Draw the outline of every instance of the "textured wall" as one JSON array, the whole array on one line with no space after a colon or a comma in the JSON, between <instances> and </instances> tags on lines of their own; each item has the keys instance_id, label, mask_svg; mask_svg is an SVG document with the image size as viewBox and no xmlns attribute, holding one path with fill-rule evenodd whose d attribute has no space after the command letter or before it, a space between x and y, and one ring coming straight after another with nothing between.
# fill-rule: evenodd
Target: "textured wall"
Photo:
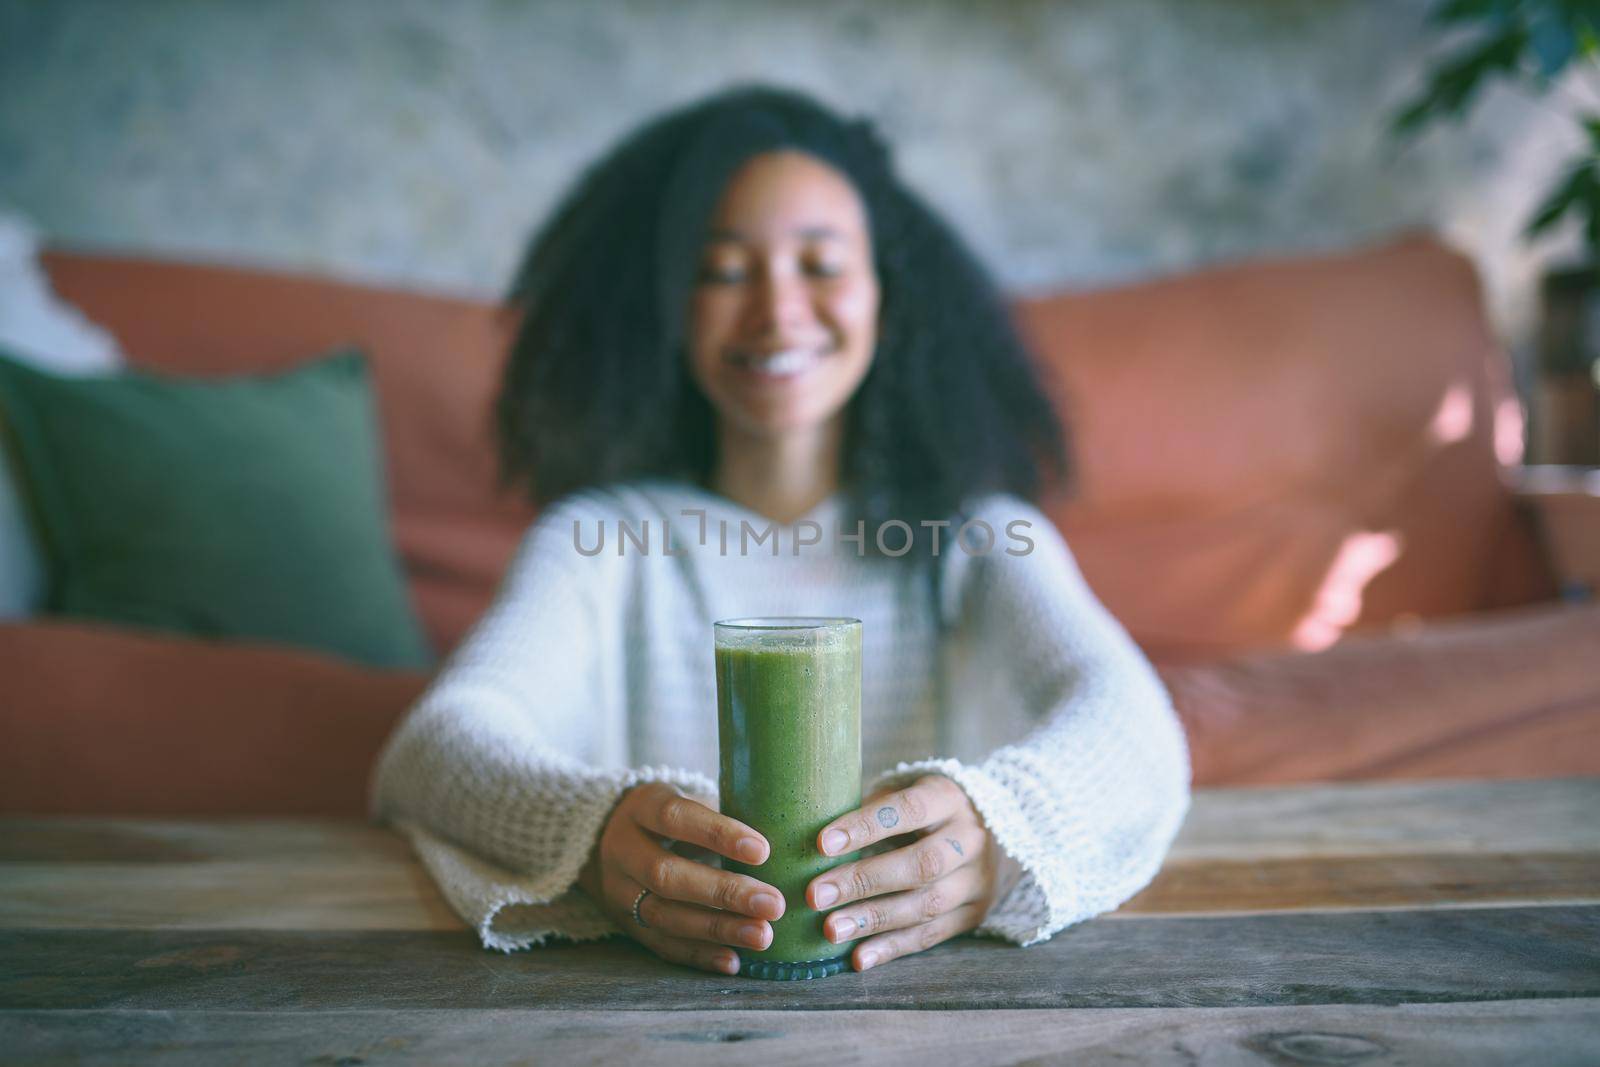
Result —
<instances>
[{"instance_id":1,"label":"textured wall","mask_svg":"<svg viewBox=\"0 0 1600 1067\"><path fill-rule=\"evenodd\" d=\"M53 238L82 245L182 253L476 293L499 290L529 229L584 161L644 115L736 80L765 79L802 87L877 118L899 148L904 171L950 214L1005 282L1017 289L1120 280L1253 253L1347 245L1413 223L1435 223L1479 257L1508 337L1525 333L1535 255L1514 235L1571 136L1555 112L1500 95L1463 131L1438 131L1402 155L1384 150L1382 116L1415 85L1425 49L1421 0L1106 0L971 3L967 0L585 2L552 0L0 0L0 202L24 210Z\"/></svg>"}]
</instances>

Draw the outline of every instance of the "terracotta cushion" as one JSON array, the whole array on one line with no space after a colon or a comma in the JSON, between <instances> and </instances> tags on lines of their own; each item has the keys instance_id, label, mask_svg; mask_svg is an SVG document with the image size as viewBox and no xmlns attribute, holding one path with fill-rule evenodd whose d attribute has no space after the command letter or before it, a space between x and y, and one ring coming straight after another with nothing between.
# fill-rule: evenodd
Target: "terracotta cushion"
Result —
<instances>
[{"instance_id":1,"label":"terracotta cushion","mask_svg":"<svg viewBox=\"0 0 1600 1067\"><path fill-rule=\"evenodd\" d=\"M362 816L366 811L366 784L377 750L395 722L424 686L424 674L377 670L299 650L256 644L221 644L76 623L40 621L24 625L0 625L0 678L5 679L0 708L0 812L62 815L92 813L218 815L257 814Z\"/></svg>"},{"instance_id":2,"label":"terracotta cushion","mask_svg":"<svg viewBox=\"0 0 1600 1067\"><path fill-rule=\"evenodd\" d=\"M1223 663L1168 667L1163 673L1188 732L1197 785L1241 785L1315 780L1454 777L1509 777L1600 774L1600 606L1523 608L1435 624L1392 635L1353 638L1322 653L1256 656Z\"/></svg>"},{"instance_id":3,"label":"terracotta cushion","mask_svg":"<svg viewBox=\"0 0 1600 1067\"><path fill-rule=\"evenodd\" d=\"M1168 661L1205 659L1263 646L1327 647L1348 629L1379 626L1410 616L1445 616L1536 595L1539 577L1528 567L1518 590L1496 582L1501 551L1532 551L1512 537L1513 517L1499 468L1520 455L1520 414L1507 382L1508 365L1484 319L1477 279L1467 260L1420 235L1355 253L1239 264L1126 288L1028 301L1018 306L1022 326L1045 358L1076 429L1082 489L1077 499L1050 507L1097 593L1152 654Z\"/></svg>"},{"instance_id":4,"label":"terracotta cushion","mask_svg":"<svg viewBox=\"0 0 1600 1067\"><path fill-rule=\"evenodd\" d=\"M414 599L435 650L447 652L486 606L532 512L513 495L497 494L489 407L503 357L506 325L495 308L481 302L278 274L269 271L56 251L42 257L57 292L115 335L133 366L182 374L219 375L280 369L350 343L370 356L384 439L395 539L406 565Z\"/></svg>"}]
</instances>

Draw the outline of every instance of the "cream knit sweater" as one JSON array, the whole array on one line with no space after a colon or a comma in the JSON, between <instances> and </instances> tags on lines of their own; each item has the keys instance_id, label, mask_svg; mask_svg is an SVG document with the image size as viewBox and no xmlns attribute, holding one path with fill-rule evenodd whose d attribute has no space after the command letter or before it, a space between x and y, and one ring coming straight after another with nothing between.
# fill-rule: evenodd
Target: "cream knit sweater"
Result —
<instances>
[{"instance_id":1,"label":"cream knit sweater","mask_svg":"<svg viewBox=\"0 0 1600 1067\"><path fill-rule=\"evenodd\" d=\"M546 510L531 528L492 606L390 737L373 772L372 811L405 832L451 905L491 948L511 951L557 936L588 940L616 930L574 883L611 809L626 788L663 780L714 804L718 741L711 623L720 618L763 615L849 615L863 621L863 750L871 791L928 773L946 774L965 789L1015 875L979 930L1027 945L1121 903L1153 877L1189 803L1187 750L1167 696L1148 662L1088 590L1052 522L1016 497L996 496L977 501L967 514L994 532L992 547L976 524L959 546L946 528L932 567L858 551L838 496L758 543L770 523L729 500L682 483L646 482L580 493ZM891 526L882 532L887 551L899 550L905 533Z\"/></svg>"}]
</instances>

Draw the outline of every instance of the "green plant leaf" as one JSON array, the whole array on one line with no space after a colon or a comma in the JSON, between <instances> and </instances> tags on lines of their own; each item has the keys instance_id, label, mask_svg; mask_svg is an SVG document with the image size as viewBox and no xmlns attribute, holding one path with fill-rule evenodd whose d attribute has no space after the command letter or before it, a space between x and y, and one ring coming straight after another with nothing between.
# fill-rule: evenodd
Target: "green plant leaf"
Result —
<instances>
[{"instance_id":1,"label":"green plant leaf","mask_svg":"<svg viewBox=\"0 0 1600 1067\"><path fill-rule=\"evenodd\" d=\"M1571 28L1562 22L1560 12L1547 11L1533 15L1529 21L1529 41L1534 55L1538 62L1540 74L1546 81L1553 81L1566 66L1577 50L1577 43L1575 35Z\"/></svg>"},{"instance_id":2,"label":"green plant leaf","mask_svg":"<svg viewBox=\"0 0 1600 1067\"><path fill-rule=\"evenodd\" d=\"M1593 0L1545 0L1551 4L1550 16L1567 26L1574 39L1578 56L1593 56L1600 52L1600 5Z\"/></svg>"},{"instance_id":3,"label":"green plant leaf","mask_svg":"<svg viewBox=\"0 0 1600 1067\"><path fill-rule=\"evenodd\" d=\"M1459 50L1435 70L1425 90L1397 113L1391 124L1391 132L1398 136L1408 136L1432 119L1439 117L1458 119L1470 103L1483 80L1494 73L1511 74L1518 70L1527 38L1521 27L1511 27L1472 46Z\"/></svg>"},{"instance_id":4,"label":"green plant leaf","mask_svg":"<svg viewBox=\"0 0 1600 1067\"><path fill-rule=\"evenodd\" d=\"M1475 28L1478 34L1434 63L1424 89L1395 113L1390 122L1390 134L1398 139L1414 135L1420 128L1440 118L1460 119L1471 107L1484 84L1498 76L1524 84L1538 93L1548 92L1562 74L1580 63L1586 68L1600 57L1600 0L1439 0L1425 17L1428 25L1456 30ZM1531 241L1569 217L1579 220L1593 260L1600 263L1600 114L1574 114L1589 141L1535 209L1524 230L1524 238Z\"/></svg>"},{"instance_id":5,"label":"green plant leaf","mask_svg":"<svg viewBox=\"0 0 1600 1067\"><path fill-rule=\"evenodd\" d=\"M1428 22L1438 25L1446 25L1465 22L1489 20L1508 21L1515 17L1518 0L1448 0L1434 8L1428 15Z\"/></svg>"},{"instance_id":6,"label":"green plant leaf","mask_svg":"<svg viewBox=\"0 0 1600 1067\"><path fill-rule=\"evenodd\" d=\"M1579 17L1574 20L1575 32L1579 54L1586 58L1600 55L1600 16L1593 17Z\"/></svg>"},{"instance_id":7,"label":"green plant leaf","mask_svg":"<svg viewBox=\"0 0 1600 1067\"><path fill-rule=\"evenodd\" d=\"M1582 162L1572 169L1561 183L1538 207L1524 230L1524 239L1533 239L1551 228L1570 210L1577 208L1588 212L1591 225L1600 217L1600 160L1593 159Z\"/></svg>"}]
</instances>

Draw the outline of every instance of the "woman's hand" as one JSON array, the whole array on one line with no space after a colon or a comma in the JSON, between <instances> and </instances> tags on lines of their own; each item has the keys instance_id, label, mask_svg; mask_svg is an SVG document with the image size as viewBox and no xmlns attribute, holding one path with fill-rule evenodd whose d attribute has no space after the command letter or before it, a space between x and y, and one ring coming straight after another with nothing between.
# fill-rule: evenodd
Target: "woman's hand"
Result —
<instances>
[{"instance_id":1,"label":"woman's hand","mask_svg":"<svg viewBox=\"0 0 1600 1067\"><path fill-rule=\"evenodd\" d=\"M808 884L807 901L818 911L837 908L824 922L824 934L834 943L865 937L852 951L857 971L923 950L978 926L996 896L999 852L962 787L943 775L929 775L900 790L881 794L824 827L818 837L819 852L832 857L901 835L917 835L905 846L831 869Z\"/></svg>"},{"instance_id":2,"label":"woman's hand","mask_svg":"<svg viewBox=\"0 0 1600 1067\"><path fill-rule=\"evenodd\" d=\"M722 945L764 949L773 939L770 921L781 917L785 906L781 892L754 878L725 871L668 850L662 840L685 842L743 863L760 864L767 860L771 847L761 834L664 784L650 783L630 789L614 808L578 881L622 930L666 960L725 974L737 974L740 957ZM634 903L642 889L650 890L638 907L644 926L634 920Z\"/></svg>"}]
</instances>

